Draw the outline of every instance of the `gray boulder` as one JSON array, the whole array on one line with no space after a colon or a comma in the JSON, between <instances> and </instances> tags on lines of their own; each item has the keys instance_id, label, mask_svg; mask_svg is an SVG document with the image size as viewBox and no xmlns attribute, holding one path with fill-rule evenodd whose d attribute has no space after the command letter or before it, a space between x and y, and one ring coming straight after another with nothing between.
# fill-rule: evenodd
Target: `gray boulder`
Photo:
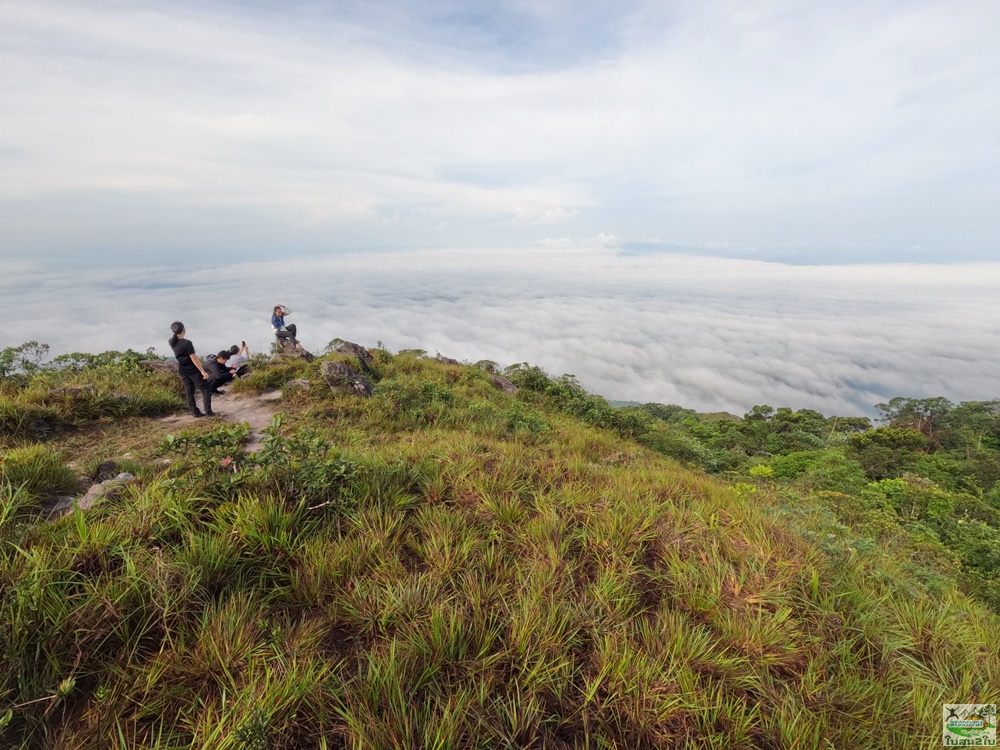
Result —
<instances>
[{"instance_id":1,"label":"gray boulder","mask_svg":"<svg viewBox=\"0 0 1000 750\"><path fill-rule=\"evenodd\" d=\"M459 365L460 363L458 360L438 354L437 360L442 363L448 365Z\"/></svg>"},{"instance_id":2,"label":"gray boulder","mask_svg":"<svg viewBox=\"0 0 1000 750\"><path fill-rule=\"evenodd\" d=\"M297 348L295 344L291 339L285 338L280 338L276 337L275 341L281 353L286 356L303 359L307 362L311 362L315 359L314 355L301 347Z\"/></svg>"},{"instance_id":3,"label":"gray boulder","mask_svg":"<svg viewBox=\"0 0 1000 750\"><path fill-rule=\"evenodd\" d=\"M505 393L511 394L515 394L518 392L518 388L510 381L501 375L495 374L490 375L490 380L494 387Z\"/></svg>"},{"instance_id":4,"label":"gray boulder","mask_svg":"<svg viewBox=\"0 0 1000 750\"><path fill-rule=\"evenodd\" d=\"M303 392L309 390L311 386L310 380L303 378L298 378L289 381L285 384L285 388L290 391L298 391Z\"/></svg>"},{"instance_id":5,"label":"gray boulder","mask_svg":"<svg viewBox=\"0 0 1000 750\"><path fill-rule=\"evenodd\" d=\"M101 483L113 478L119 474L119 465L116 461L110 460L101 463L96 470L91 478L94 483Z\"/></svg>"},{"instance_id":6,"label":"gray boulder","mask_svg":"<svg viewBox=\"0 0 1000 750\"><path fill-rule=\"evenodd\" d=\"M373 386L370 381L345 362L322 362L321 367L321 374L333 390L346 391L365 398L373 396Z\"/></svg>"},{"instance_id":7,"label":"gray boulder","mask_svg":"<svg viewBox=\"0 0 1000 750\"><path fill-rule=\"evenodd\" d=\"M372 366L374 359L370 352L362 346L352 342L345 341L336 347L336 351L340 353L355 357L358 361L362 369L368 374L372 373Z\"/></svg>"},{"instance_id":8,"label":"gray boulder","mask_svg":"<svg viewBox=\"0 0 1000 750\"><path fill-rule=\"evenodd\" d=\"M128 485L135 479L134 475L127 473L121 473L113 478L104 481L91 487L82 499L77 502L82 511L90 508L93 504L99 500L113 500L118 498Z\"/></svg>"},{"instance_id":9,"label":"gray boulder","mask_svg":"<svg viewBox=\"0 0 1000 750\"><path fill-rule=\"evenodd\" d=\"M93 485L82 498L76 501L77 506L82 510L90 509L98 500L112 500L117 499L131 482L135 479L134 475L127 473L120 473L115 477ZM57 516L72 512L74 499L69 497L63 497L52 506L51 514Z\"/></svg>"}]
</instances>

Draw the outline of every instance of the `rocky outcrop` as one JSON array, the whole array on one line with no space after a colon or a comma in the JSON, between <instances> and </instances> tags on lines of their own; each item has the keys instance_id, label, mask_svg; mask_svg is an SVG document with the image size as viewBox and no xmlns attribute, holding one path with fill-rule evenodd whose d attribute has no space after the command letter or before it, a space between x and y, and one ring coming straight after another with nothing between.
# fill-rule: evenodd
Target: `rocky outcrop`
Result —
<instances>
[{"instance_id":1,"label":"rocky outcrop","mask_svg":"<svg viewBox=\"0 0 1000 750\"><path fill-rule=\"evenodd\" d=\"M95 471L91 478L94 483L102 483L119 475L119 465L116 461L110 460L101 463Z\"/></svg>"},{"instance_id":2,"label":"rocky outcrop","mask_svg":"<svg viewBox=\"0 0 1000 750\"><path fill-rule=\"evenodd\" d=\"M436 358L438 362L448 365L459 365L460 363L458 360L438 354Z\"/></svg>"},{"instance_id":3,"label":"rocky outcrop","mask_svg":"<svg viewBox=\"0 0 1000 750\"><path fill-rule=\"evenodd\" d=\"M152 372L162 373L174 375L178 375L178 363L174 360L141 360L138 365Z\"/></svg>"},{"instance_id":4,"label":"rocky outcrop","mask_svg":"<svg viewBox=\"0 0 1000 750\"><path fill-rule=\"evenodd\" d=\"M99 500L112 500L117 499L130 483L135 479L134 475L127 473L120 473L113 478L103 481L91 487L82 499L77 502L81 510L86 510Z\"/></svg>"},{"instance_id":5,"label":"rocky outcrop","mask_svg":"<svg viewBox=\"0 0 1000 750\"><path fill-rule=\"evenodd\" d=\"M300 346L302 345L297 346L291 339L285 338L280 338L276 337L275 341L282 355L290 357L299 358L311 363L316 357L312 354Z\"/></svg>"},{"instance_id":6,"label":"rocky outcrop","mask_svg":"<svg viewBox=\"0 0 1000 750\"><path fill-rule=\"evenodd\" d=\"M82 510L87 510L100 500L116 500L135 478L131 473L121 473L113 478L94 484L83 497L75 501L77 506ZM51 508L51 514L55 516L67 514L73 511L74 498L63 497Z\"/></svg>"},{"instance_id":7,"label":"rocky outcrop","mask_svg":"<svg viewBox=\"0 0 1000 750\"><path fill-rule=\"evenodd\" d=\"M336 351L340 353L355 357L358 361L360 366L365 373L372 374L372 365L374 361L373 357L369 351L363 347L353 342L345 341L336 347Z\"/></svg>"},{"instance_id":8,"label":"rocky outcrop","mask_svg":"<svg viewBox=\"0 0 1000 750\"><path fill-rule=\"evenodd\" d=\"M323 362L321 366L321 374L329 385L335 390L347 392L366 398L373 395L373 384L346 362Z\"/></svg>"},{"instance_id":9,"label":"rocky outcrop","mask_svg":"<svg viewBox=\"0 0 1000 750\"><path fill-rule=\"evenodd\" d=\"M289 380L285 385L285 389L289 391L294 391L303 392L309 390L311 386L310 380L303 378Z\"/></svg>"},{"instance_id":10,"label":"rocky outcrop","mask_svg":"<svg viewBox=\"0 0 1000 750\"><path fill-rule=\"evenodd\" d=\"M489 378L494 387L505 393L511 394L515 394L518 392L518 388L510 381L501 375L491 374Z\"/></svg>"}]
</instances>

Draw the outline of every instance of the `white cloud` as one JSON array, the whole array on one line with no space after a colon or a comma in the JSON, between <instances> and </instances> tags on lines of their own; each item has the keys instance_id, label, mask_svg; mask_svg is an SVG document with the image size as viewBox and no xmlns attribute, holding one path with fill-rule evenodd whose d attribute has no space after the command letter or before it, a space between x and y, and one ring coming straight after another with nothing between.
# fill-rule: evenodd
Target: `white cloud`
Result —
<instances>
[{"instance_id":1,"label":"white cloud","mask_svg":"<svg viewBox=\"0 0 1000 750\"><path fill-rule=\"evenodd\" d=\"M836 266L791 266L753 261L656 255L625 256L596 245L592 247L365 254L195 268L113 269L64 274L25 266L0 279L0 293L17 312L15 326L5 326L0 338L3 347L31 339L49 342L56 351L156 346L163 353L170 321L182 319L197 346L207 352L246 338L254 351L270 346L269 309L278 301L292 306L305 345L317 351L336 336L372 346L381 339L390 349L419 348L466 360L530 361L554 374L575 373L586 387L612 398L676 403L708 411L723 409L741 413L758 403L814 408L827 413L856 414L891 396L944 396L958 401L998 397L996 374L1000 369L1000 337L993 314L1000 264Z\"/></svg>"}]
</instances>

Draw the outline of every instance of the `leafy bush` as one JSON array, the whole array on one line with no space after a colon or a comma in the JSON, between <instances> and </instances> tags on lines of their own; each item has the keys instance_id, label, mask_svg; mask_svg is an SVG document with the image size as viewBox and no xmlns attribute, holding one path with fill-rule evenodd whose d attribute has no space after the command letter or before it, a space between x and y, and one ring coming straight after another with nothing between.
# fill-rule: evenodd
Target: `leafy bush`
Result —
<instances>
[{"instance_id":1,"label":"leafy bush","mask_svg":"<svg viewBox=\"0 0 1000 750\"><path fill-rule=\"evenodd\" d=\"M828 449L817 454L815 460L811 461L799 478L807 489L816 490L823 489L846 493L859 493L868 480L860 464L845 453L843 449Z\"/></svg>"},{"instance_id":2,"label":"leafy bush","mask_svg":"<svg viewBox=\"0 0 1000 750\"><path fill-rule=\"evenodd\" d=\"M820 459L821 451L798 451L775 457L770 461L770 465L773 469L775 478L786 480L798 479Z\"/></svg>"},{"instance_id":3,"label":"leafy bush","mask_svg":"<svg viewBox=\"0 0 1000 750\"><path fill-rule=\"evenodd\" d=\"M318 504L342 506L343 491L358 470L356 464L348 460L314 429L300 429L285 437L280 434L282 420L280 415L274 418L264 433L260 453L248 455L245 465L258 468L260 472L257 484L283 497L299 499L312 505Z\"/></svg>"},{"instance_id":4,"label":"leafy bush","mask_svg":"<svg viewBox=\"0 0 1000 750\"><path fill-rule=\"evenodd\" d=\"M549 424L536 412L519 402L515 402L510 405L505 414L507 431L512 434L523 433L528 433L536 435L551 431Z\"/></svg>"},{"instance_id":5,"label":"leafy bush","mask_svg":"<svg viewBox=\"0 0 1000 750\"><path fill-rule=\"evenodd\" d=\"M16 376L29 377L37 372L41 368L41 364L48 355L49 349L48 344L41 344L36 341L30 341L15 347L7 347L0 351L0 379L14 378Z\"/></svg>"},{"instance_id":6,"label":"leafy bush","mask_svg":"<svg viewBox=\"0 0 1000 750\"><path fill-rule=\"evenodd\" d=\"M526 362L512 365L504 369L504 376L520 389L541 393L545 393L551 384L550 379L540 367L530 365Z\"/></svg>"},{"instance_id":7,"label":"leafy bush","mask_svg":"<svg viewBox=\"0 0 1000 750\"><path fill-rule=\"evenodd\" d=\"M650 431L638 438L637 442L662 455L670 457L688 465L699 466L710 472L717 468L717 459L714 453L694 437L672 427L664 426Z\"/></svg>"},{"instance_id":8,"label":"leafy bush","mask_svg":"<svg viewBox=\"0 0 1000 750\"><path fill-rule=\"evenodd\" d=\"M216 478L222 473L219 469L228 469L235 462L231 469L237 472L244 457L242 446L249 437L250 431L249 425L244 424L221 424L214 426L210 432L200 433L185 431L175 434L167 434L161 440L159 450L161 454L176 454L188 460L192 476L198 479ZM233 472L224 472L228 475Z\"/></svg>"},{"instance_id":9,"label":"leafy bush","mask_svg":"<svg viewBox=\"0 0 1000 750\"><path fill-rule=\"evenodd\" d=\"M918 450L927 448L927 437L917 430L903 427L882 426L871 430L851 434L848 438L849 444L856 449L861 450L870 446L878 446L897 450L901 449L908 450Z\"/></svg>"},{"instance_id":10,"label":"leafy bush","mask_svg":"<svg viewBox=\"0 0 1000 750\"><path fill-rule=\"evenodd\" d=\"M123 352L119 351L108 351L98 354L92 354L76 352L60 355L54 358L49 366L54 369L78 372L103 368L114 370L124 375L145 374L145 370L139 363L144 360L155 359L163 359L155 354L152 348L143 353L129 349Z\"/></svg>"},{"instance_id":11,"label":"leafy bush","mask_svg":"<svg viewBox=\"0 0 1000 750\"><path fill-rule=\"evenodd\" d=\"M244 444L249 435L249 425L218 425L206 433L185 432L164 436L159 452L177 454L186 460L179 468L182 473L172 481L174 485L216 496L229 497L237 488L313 503L334 504L341 496L341 491L356 472L357 466L346 459L313 429L300 429L287 436L280 435L284 417L277 415L265 430L260 451L247 454L244 449Z\"/></svg>"},{"instance_id":12,"label":"leafy bush","mask_svg":"<svg viewBox=\"0 0 1000 750\"><path fill-rule=\"evenodd\" d=\"M870 484L862 493L862 498L868 498L874 501L876 497L884 499L896 512L901 519L935 522L952 517L954 509L954 499L931 482L914 475L908 475L904 478L883 480Z\"/></svg>"}]
</instances>

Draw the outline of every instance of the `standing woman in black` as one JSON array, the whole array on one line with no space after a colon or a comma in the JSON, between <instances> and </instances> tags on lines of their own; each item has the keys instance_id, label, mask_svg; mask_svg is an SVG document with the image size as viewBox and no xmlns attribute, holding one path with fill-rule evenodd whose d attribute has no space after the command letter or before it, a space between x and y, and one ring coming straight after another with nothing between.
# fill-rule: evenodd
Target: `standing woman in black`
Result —
<instances>
[{"instance_id":1,"label":"standing woman in black","mask_svg":"<svg viewBox=\"0 0 1000 750\"><path fill-rule=\"evenodd\" d=\"M179 321L171 324L172 335L168 342L178 363L178 370L184 388L188 406L194 417L214 416L211 405L211 394L208 384L208 377L198 356L196 356L193 344L184 338L186 327ZM204 413L198 410L194 395L195 389L201 390Z\"/></svg>"}]
</instances>

